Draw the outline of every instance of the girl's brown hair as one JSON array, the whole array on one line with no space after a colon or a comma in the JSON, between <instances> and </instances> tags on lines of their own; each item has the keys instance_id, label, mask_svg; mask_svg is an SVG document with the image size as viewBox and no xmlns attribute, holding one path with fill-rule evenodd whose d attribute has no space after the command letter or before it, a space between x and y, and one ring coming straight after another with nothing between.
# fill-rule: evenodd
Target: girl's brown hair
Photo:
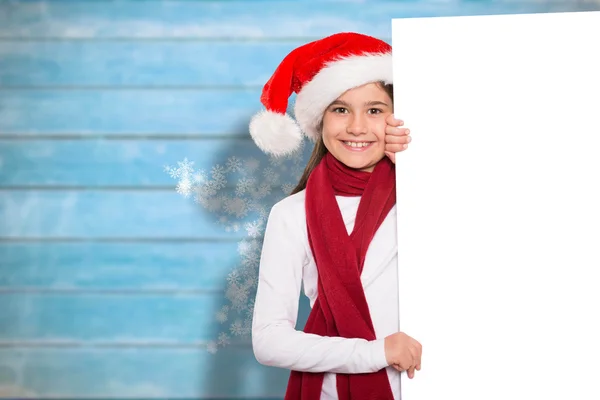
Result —
<instances>
[{"instance_id":1,"label":"girl's brown hair","mask_svg":"<svg viewBox=\"0 0 600 400\"><path fill-rule=\"evenodd\" d=\"M321 161L328 151L324 143L322 135L320 135L314 147L304 171L297 185L290 194L291 195L295 194L305 189L311 173ZM393 103L393 84L385 84L382 82L378 82L378 86L385 90ZM322 133L323 123L321 119L319 129Z\"/></svg>"}]
</instances>

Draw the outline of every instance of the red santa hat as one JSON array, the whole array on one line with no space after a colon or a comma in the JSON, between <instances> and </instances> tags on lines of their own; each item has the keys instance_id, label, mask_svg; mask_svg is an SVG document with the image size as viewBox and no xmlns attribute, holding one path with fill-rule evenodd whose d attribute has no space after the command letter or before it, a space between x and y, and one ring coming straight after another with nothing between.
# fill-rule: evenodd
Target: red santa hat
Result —
<instances>
[{"instance_id":1,"label":"red santa hat","mask_svg":"<svg viewBox=\"0 0 600 400\"><path fill-rule=\"evenodd\" d=\"M302 140L302 133L315 142L320 136L319 126L324 112L331 103L347 90L373 82L381 81L391 85L393 76L391 46L382 40L356 33L339 33L298 47L287 55L263 88L261 100L266 109L253 116L250 123L250 134L257 146L266 153L278 156L289 154L299 148ZM288 100L292 93L297 93L294 109L295 120L287 114Z\"/></svg>"}]
</instances>

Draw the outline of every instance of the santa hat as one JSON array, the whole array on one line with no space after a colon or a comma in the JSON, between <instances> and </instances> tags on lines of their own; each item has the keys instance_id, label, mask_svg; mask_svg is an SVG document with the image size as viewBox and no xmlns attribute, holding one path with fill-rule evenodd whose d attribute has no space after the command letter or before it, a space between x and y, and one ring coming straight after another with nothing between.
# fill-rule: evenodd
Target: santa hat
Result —
<instances>
[{"instance_id":1,"label":"santa hat","mask_svg":"<svg viewBox=\"0 0 600 400\"><path fill-rule=\"evenodd\" d=\"M260 99L266 109L256 114L250 122L250 134L257 146L266 153L278 156L289 154L299 148L302 140L302 133L314 141L320 137L319 127L324 112L331 103L347 90L369 83L380 81L390 85L393 81L391 46L385 42L372 37L356 33L339 33L298 47L286 56L264 87ZM297 93L294 111L296 121L287 114L288 100L292 93Z\"/></svg>"}]
</instances>

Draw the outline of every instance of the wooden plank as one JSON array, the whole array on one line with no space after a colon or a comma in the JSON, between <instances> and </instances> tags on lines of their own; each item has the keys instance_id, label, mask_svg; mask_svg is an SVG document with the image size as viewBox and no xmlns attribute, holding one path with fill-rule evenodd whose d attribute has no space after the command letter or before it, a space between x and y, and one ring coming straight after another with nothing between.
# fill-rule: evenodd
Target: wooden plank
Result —
<instances>
[{"instance_id":1,"label":"wooden plank","mask_svg":"<svg viewBox=\"0 0 600 400\"><path fill-rule=\"evenodd\" d=\"M234 157L241 163L243 171L259 180L264 180L263 172L270 167L276 169L282 182L296 183L312 148L312 142L307 142L302 157L288 158L282 159L280 165L272 165L273 160L259 150L250 138L238 139L211 139L207 138L192 140L106 140L102 139L74 140L9 140L0 138L0 188L18 185L84 185L88 187L111 186L138 186L145 187L161 185L172 186L178 182L164 170L164 166L175 166L186 159L193 162L194 171L205 171L208 179L213 167L219 165L226 168ZM257 171L251 174L246 166L252 163ZM239 174L231 174L231 183L234 185Z\"/></svg>"},{"instance_id":2,"label":"wooden plank","mask_svg":"<svg viewBox=\"0 0 600 400\"><path fill-rule=\"evenodd\" d=\"M219 41L207 42L173 40L169 41L63 41L49 42L44 40L28 42L18 41L0 43L0 86L10 87L63 86L148 86L153 87L176 86L245 86L262 87L280 62L291 50L305 43L304 39L288 42L249 42L245 41L223 42Z\"/></svg>"},{"instance_id":3,"label":"wooden plank","mask_svg":"<svg viewBox=\"0 0 600 400\"><path fill-rule=\"evenodd\" d=\"M526 1L501 0L440 2L435 0L398 2L381 1L371 2L366 7L362 2L350 1L305 1L299 2L277 1L142 1L101 2L80 0L65 2L39 1L2 2L0 16L0 37L9 38L203 38L316 38L342 31L356 31L380 37L391 37L391 18L489 14L578 11L597 10L600 6L597 2L574 1L570 0Z\"/></svg>"},{"instance_id":4,"label":"wooden plank","mask_svg":"<svg viewBox=\"0 0 600 400\"><path fill-rule=\"evenodd\" d=\"M141 239L164 240L195 240L218 239L235 240L248 237L245 223L254 223L260 214L251 208L250 198L241 198L229 197L225 199L218 196L231 194L231 192L218 192L213 205L221 207L219 211L211 212L194 202L192 198L185 198L174 191L123 191L17 190L3 192L0 198L0 213L3 219L0 229L0 238L14 240L60 239L121 240L137 240ZM283 191L277 190L257 201L268 212L272 204L286 195ZM228 231L224 223L239 225L239 231Z\"/></svg>"},{"instance_id":5,"label":"wooden plank","mask_svg":"<svg viewBox=\"0 0 600 400\"><path fill-rule=\"evenodd\" d=\"M123 349L105 349L83 348L79 349L51 348L0 348L0 375L3 379L0 385L0 392L5 397L47 399L113 399L124 398L135 399L186 398L203 399L218 398L222 400L229 398L283 398L289 374L286 370L261 366L255 360L250 347L229 346L221 349L214 355L200 349L139 348Z\"/></svg>"},{"instance_id":6,"label":"wooden plank","mask_svg":"<svg viewBox=\"0 0 600 400\"><path fill-rule=\"evenodd\" d=\"M260 89L242 89L220 90L216 89L148 90L115 90L109 88L101 90L71 89L59 90L17 90L1 89L0 94L0 134L56 134L73 133L81 135L142 134L169 134L226 135L248 136L248 124L251 116L263 108L260 102Z\"/></svg>"},{"instance_id":7,"label":"wooden plank","mask_svg":"<svg viewBox=\"0 0 600 400\"><path fill-rule=\"evenodd\" d=\"M122 343L133 346L141 346L154 343L183 344L204 343L216 339L221 331L229 332L230 324L239 319L242 324L248 316L243 313L234 313L229 316L230 321L222 325L217 319L217 314L224 306L231 305L224 292L155 294L142 292L97 294L83 291L77 293L43 292L13 292L0 292L0 342L14 342L29 341L57 343L83 342ZM247 304L255 294L250 291Z\"/></svg>"},{"instance_id":8,"label":"wooden plank","mask_svg":"<svg viewBox=\"0 0 600 400\"><path fill-rule=\"evenodd\" d=\"M227 276L233 269L241 266L242 257L238 252L239 243L234 241L223 242L125 243L60 243L0 243L0 291L24 288L36 290L111 291L214 291L224 289L227 283ZM260 242L256 242L251 249L253 254L260 250Z\"/></svg>"}]
</instances>

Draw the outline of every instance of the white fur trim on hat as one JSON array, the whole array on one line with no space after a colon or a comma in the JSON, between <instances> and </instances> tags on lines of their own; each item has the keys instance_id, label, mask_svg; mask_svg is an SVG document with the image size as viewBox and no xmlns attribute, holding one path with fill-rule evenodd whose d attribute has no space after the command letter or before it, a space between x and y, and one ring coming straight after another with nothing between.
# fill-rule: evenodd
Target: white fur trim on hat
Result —
<instances>
[{"instance_id":1,"label":"white fur trim on hat","mask_svg":"<svg viewBox=\"0 0 600 400\"><path fill-rule=\"evenodd\" d=\"M298 125L288 114L284 114L263 110L254 115L251 120L249 126L249 131L252 138L256 144L263 152L278 156L282 156L291 154L301 146L302 138L302 133Z\"/></svg>"},{"instance_id":2,"label":"white fur trim on hat","mask_svg":"<svg viewBox=\"0 0 600 400\"><path fill-rule=\"evenodd\" d=\"M348 90L368 83L380 81L390 85L393 81L392 53L377 53L346 57L330 62L317 73L302 89L297 95L294 108L295 117L302 131L313 141L319 137L320 133L318 128L325 110L338 97Z\"/></svg>"}]
</instances>

